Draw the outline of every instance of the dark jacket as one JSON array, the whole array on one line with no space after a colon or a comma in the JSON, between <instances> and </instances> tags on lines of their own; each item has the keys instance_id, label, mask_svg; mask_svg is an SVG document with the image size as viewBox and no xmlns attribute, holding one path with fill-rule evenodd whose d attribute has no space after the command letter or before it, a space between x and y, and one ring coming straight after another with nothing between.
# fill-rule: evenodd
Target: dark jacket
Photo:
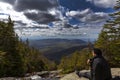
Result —
<instances>
[{"instance_id":1,"label":"dark jacket","mask_svg":"<svg viewBox=\"0 0 120 80\"><path fill-rule=\"evenodd\" d=\"M91 76L92 80L111 80L112 79L111 72L110 68L106 60L101 56L97 56L92 59L91 68Z\"/></svg>"}]
</instances>

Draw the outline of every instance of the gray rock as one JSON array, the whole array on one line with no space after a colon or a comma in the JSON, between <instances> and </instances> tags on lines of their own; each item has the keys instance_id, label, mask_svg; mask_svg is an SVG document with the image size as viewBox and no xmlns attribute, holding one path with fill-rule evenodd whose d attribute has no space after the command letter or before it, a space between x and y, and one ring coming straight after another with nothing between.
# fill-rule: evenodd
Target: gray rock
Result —
<instances>
[{"instance_id":1,"label":"gray rock","mask_svg":"<svg viewBox=\"0 0 120 80\"><path fill-rule=\"evenodd\" d=\"M59 80L90 80L82 77L80 78L78 75L77 76L75 72L71 73L66 75L62 78Z\"/></svg>"},{"instance_id":2,"label":"gray rock","mask_svg":"<svg viewBox=\"0 0 120 80\"><path fill-rule=\"evenodd\" d=\"M42 80L42 77L41 77L37 75L33 75L32 77L31 75L31 80Z\"/></svg>"},{"instance_id":3,"label":"gray rock","mask_svg":"<svg viewBox=\"0 0 120 80\"><path fill-rule=\"evenodd\" d=\"M120 68L111 68L111 72L113 77L116 76L120 76Z\"/></svg>"},{"instance_id":4,"label":"gray rock","mask_svg":"<svg viewBox=\"0 0 120 80\"><path fill-rule=\"evenodd\" d=\"M83 77L79 77L75 72L68 74L61 78L60 80L90 80L88 79ZM111 71L113 79L114 80L120 80L120 68L112 68ZM81 73L87 73L91 70L83 70L81 71L79 72Z\"/></svg>"}]
</instances>

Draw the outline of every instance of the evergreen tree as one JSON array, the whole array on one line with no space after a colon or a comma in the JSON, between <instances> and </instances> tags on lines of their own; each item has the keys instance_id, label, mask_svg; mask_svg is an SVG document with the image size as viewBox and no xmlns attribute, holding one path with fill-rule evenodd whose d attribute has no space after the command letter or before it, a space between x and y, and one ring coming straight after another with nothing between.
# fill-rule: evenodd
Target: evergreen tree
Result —
<instances>
[{"instance_id":1,"label":"evergreen tree","mask_svg":"<svg viewBox=\"0 0 120 80\"><path fill-rule=\"evenodd\" d=\"M14 27L13 29L14 23L9 16L8 21L8 22L6 22L0 21L0 77L15 76L15 77L18 76L24 76L25 73L29 72L33 73L32 72L42 71L43 70L54 69L55 65L52 61L50 61L41 54L40 52L38 52L40 51L30 47L29 45L29 41L27 38L26 43L19 39L18 35L14 32Z\"/></svg>"},{"instance_id":2,"label":"evergreen tree","mask_svg":"<svg viewBox=\"0 0 120 80\"><path fill-rule=\"evenodd\" d=\"M17 48L18 44L18 38L14 31L13 25L14 27L14 23L11 19L9 15L8 22L1 22L0 25L2 33L1 31L0 36L0 38L2 38L0 41L1 46L0 44L0 50L4 52L6 52L5 57L4 55L5 58L8 62L7 66L5 70L6 70L5 76L19 76L24 75L23 63L24 63L22 59L20 52L19 54L19 49Z\"/></svg>"}]
</instances>

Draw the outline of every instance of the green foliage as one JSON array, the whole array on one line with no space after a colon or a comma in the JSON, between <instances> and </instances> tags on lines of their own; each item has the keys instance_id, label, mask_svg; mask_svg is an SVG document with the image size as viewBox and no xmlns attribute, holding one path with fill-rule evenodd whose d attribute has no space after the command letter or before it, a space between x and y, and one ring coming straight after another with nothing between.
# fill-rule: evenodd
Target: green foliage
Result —
<instances>
[{"instance_id":1,"label":"green foliage","mask_svg":"<svg viewBox=\"0 0 120 80\"><path fill-rule=\"evenodd\" d=\"M23 44L22 40L19 39L17 35L14 31L13 25L14 27L14 22L12 21L10 17L9 17L7 22L0 21L0 77L13 76L23 76L28 72L35 72L44 70L53 69L55 68L55 64L43 56L41 54L39 51L33 48L29 47L29 42L27 39L25 44L24 42Z\"/></svg>"},{"instance_id":2,"label":"green foliage","mask_svg":"<svg viewBox=\"0 0 120 80\"><path fill-rule=\"evenodd\" d=\"M118 0L116 6L115 4L115 9L119 11L114 12L116 13L110 14L111 18L103 27L103 29L99 35L99 37L95 44L95 47L97 47L101 49L102 49L104 55L109 62L112 67L120 67L120 48L119 50L120 46L120 10L119 12L120 6L120 0Z\"/></svg>"},{"instance_id":3,"label":"green foliage","mask_svg":"<svg viewBox=\"0 0 120 80\"><path fill-rule=\"evenodd\" d=\"M24 74L24 70L22 66L23 66L23 63L22 58L17 49L18 38L14 31L13 27L14 25L13 20L12 22L9 16L8 21L9 22L0 22L0 32L1 30L0 36L1 40L0 38L0 51L7 53L5 55L5 57L4 55L2 60L5 61L7 61L7 63L5 62L7 64L2 64L7 66L8 67L4 67L5 72L4 73L6 74L1 75L1 77L4 76L10 76L7 74L10 74L12 76L19 76ZM18 72L19 70L19 74Z\"/></svg>"},{"instance_id":4,"label":"green foliage","mask_svg":"<svg viewBox=\"0 0 120 80\"><path fill-rule=\"evenodd\" d=\"M87 48L86 48L81 51L77 51L72 54L72 55L65 57L64 56L61 60L61 63L59 64L58 69L62 69L63 72L61 73L67 73L72 72L76 70L88 69L87 60L91 57L90 50Z\"/></svg>"},{"instance_id":5,"label":"green foliage","mask_svg":"<svg viewBox=\"0 0 120 80\"><path fill-rule=\"evenodd\" d=\"M4 75L5 76L7 66L8 66L9 61L7 59L6 61L5 54L7 53L0 51L0 76Z\"/></svg>"}]
</instances>

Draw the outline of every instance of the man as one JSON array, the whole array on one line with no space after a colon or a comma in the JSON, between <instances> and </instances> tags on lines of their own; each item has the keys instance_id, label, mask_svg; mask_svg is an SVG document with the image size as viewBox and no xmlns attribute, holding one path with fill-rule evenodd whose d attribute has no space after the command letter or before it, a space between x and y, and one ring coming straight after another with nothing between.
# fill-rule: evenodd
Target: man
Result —
<instances>
[{"instance_id":1,"label":"man","mask_svg":"<svg viewBox=\"0 0 120 80\"><path fill-rule=\"evenodd\" d=\"M111 80L112 79L110 67L109 67L108 63L102 55L102 53L100 49L96 48L94 48L92 52L93 57L90 61L90 59L86 62L90 64L91 68L91 79L94 80Z\"/></svg>"},{"instance_id":2,"label":"man","mask_svg":"<svg viewBox=\"0 0 120 80\"><path fill-rule=\"evenodd\" d=\"M87 63L90 65L91 71L89 74L88 72L84 73L77 72L78 76L83 77L89 78L91 80L112 80L111 71L107 61L105 59L102 55L102 53L100 49L96 48L94 48L92 52L93 58L92 59L88 59Z\"/></svg>"}]
</instances>

